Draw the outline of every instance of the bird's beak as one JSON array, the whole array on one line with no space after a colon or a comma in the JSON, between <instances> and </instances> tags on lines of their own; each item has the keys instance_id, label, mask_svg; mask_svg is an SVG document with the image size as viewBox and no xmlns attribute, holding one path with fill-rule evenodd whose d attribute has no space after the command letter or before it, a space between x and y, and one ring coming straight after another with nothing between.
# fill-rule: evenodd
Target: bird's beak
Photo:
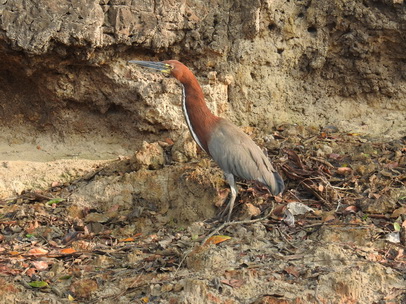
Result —
<instances>
[{"instance_id":1,"label":"bird's beak","mask_svg":"<svg viewBox=\"0 0 406 304\"><path fill-rule=\"evenodd\" d=\"M168 64L163 62L142 61L132 60L130 60L129 63L133 63L139 65L143 67L149 68L160 71L167 74L170 74L171 72L172 67Z\"/></svg>"}]
</instances>

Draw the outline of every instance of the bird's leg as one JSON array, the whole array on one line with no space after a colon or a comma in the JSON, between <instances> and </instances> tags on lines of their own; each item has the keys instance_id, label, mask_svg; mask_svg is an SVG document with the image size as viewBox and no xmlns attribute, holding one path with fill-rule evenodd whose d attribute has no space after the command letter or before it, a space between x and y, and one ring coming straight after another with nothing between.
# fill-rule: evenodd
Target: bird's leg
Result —
<instances>
[{"instance_id":1,"label":"bird's leg","mask_svg":"<svg viewBox=\"0 0 406 304\"><path fill-rule=\"evenodd\" d=\"M231 195L225 208L221 213L220 211L219 217L224 217L227 213L227 217L226 222L230 221L231 216L238 190L237 186L235 182L233 174L229 173L224 173L224 175L226 179L229 184L231 192Z\"/></svg>"},{"instance_id":2,"label":"bird's leg","mask_svg":"<svg viewBox=\"0 0 406 304\"><path fill-rule=\"evenodd\" d=\"M234 178L233 174L229 173L225 173L225 176L228 183L229 183L231 192L231 196L227 206L225 210L227 210L228 208L227 222L229 222L231 217L232 212L237 194L238 189L236 184Z\"/></svg>"}]
</instances>

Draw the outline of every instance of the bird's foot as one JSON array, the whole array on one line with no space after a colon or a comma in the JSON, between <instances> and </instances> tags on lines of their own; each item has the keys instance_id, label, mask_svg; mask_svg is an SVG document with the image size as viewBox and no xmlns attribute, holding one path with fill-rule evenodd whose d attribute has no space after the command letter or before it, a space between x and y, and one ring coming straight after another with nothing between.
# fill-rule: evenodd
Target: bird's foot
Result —
<instances>
[{"instance_id":1,"label":"bird's foot","mask_svg":"<svg viewBox=\"0 0 406 304\"><path fill-rule=\"evenodd\" d=\"M225 222L230 222L231 216L230 208L230 204L228 203L225 208L218 213L215 218L218 220L221 220Z\"/></svg>"}]
</instances>

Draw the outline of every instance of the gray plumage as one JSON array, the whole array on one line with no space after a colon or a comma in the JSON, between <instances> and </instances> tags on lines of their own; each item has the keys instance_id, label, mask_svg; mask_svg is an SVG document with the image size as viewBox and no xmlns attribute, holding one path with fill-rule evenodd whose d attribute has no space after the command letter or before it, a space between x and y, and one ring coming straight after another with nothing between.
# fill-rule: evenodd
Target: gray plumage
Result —
<instances>
[{"instance_id":1,"label":"gray plumage","mask_svg":"<svg viewBox=\"0 0 406 304\"><path fill-rule=\"evenodd\" d=\"M263 152L248 135L243 132L237 127L225 119L221 119L214 129L208 142L209 153L215 161L225 173L229 173L247 180L256 180L268 186L273 194L277 195L283 191L284 185L279 175Z\"/></svg>"},{"instance_id":2,"label":"gray plumage","mask_svg":"<svg viewBox=\"0 0 406 304\"><path fill-rule=\"evenodd\" d=\"M272 194L277 195L285 190L283 181L261 149L255 144L251 138L237 127L225 119L220 119L213 131L208 141L208 147L210 155L224 172L226 178L230 185L232 191L231 195L230 204L227 208L229 211L228 220L230 217L237 191L237 187L234 180L234 175L247 180L255 180L260 182L269 187Z\"/></svg>"}]
</instances>

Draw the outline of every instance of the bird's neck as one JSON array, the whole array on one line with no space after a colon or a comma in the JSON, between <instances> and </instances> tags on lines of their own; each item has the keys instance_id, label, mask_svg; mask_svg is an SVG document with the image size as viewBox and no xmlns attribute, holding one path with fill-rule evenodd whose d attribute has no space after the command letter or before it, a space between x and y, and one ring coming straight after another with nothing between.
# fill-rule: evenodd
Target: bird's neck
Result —
<instances>
[{"instance_id":1,"label":"bird's neck","mask_svg":"<svg viewBox=\"0 0 406 304\"><path fill-rule=\"evenodd\" d=\"M192 136L199 146L209 154L208 143L212 131L216 123L220 118L211 113L205 102L203 92L196 78L193 75L185 81L181 81L183 87L182 102L182 106L186 121Z\"/></svg>"}]
</instances>

